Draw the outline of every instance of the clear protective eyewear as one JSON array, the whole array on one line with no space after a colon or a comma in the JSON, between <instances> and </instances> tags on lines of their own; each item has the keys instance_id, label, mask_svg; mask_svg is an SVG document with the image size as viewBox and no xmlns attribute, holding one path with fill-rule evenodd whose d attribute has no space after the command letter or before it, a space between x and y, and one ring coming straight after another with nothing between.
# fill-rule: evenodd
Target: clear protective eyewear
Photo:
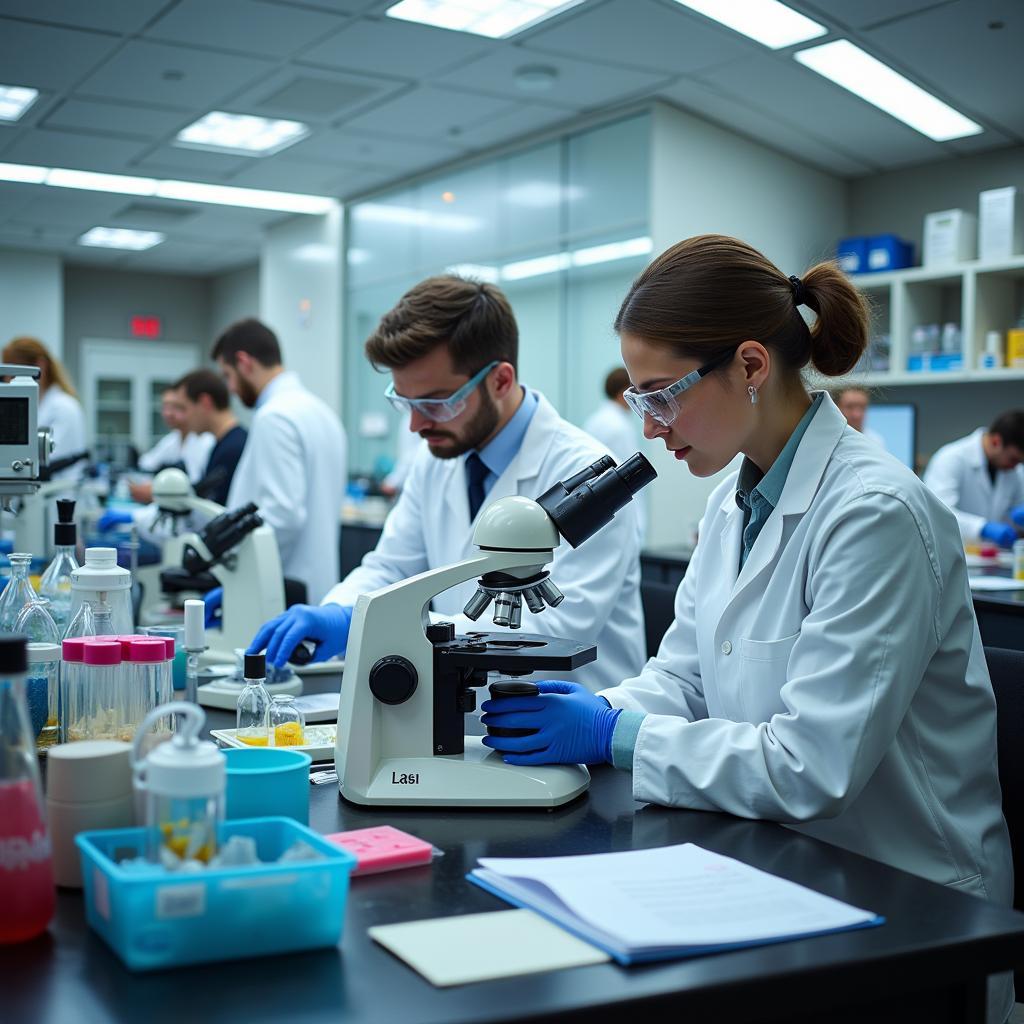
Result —
<instances>
[{"instance_id":1,"label":"clear protective eyewear","mask_svg":"<svg viewBox=\"0 0 1024 1024\"><path fill-rule=\"evenodd\" d=\"M395 409L401 412L417 412L425 418L433 422L447 422L452 420L463 412L468 398L492 369L499 365L500 360L495 360L485 366L449 397L441 399L426 398L422 399L408 398L395 393L393 381L385 388L385 397Z\"/></svg>"},{"instance_id":2,"label":"clear protective eyewear","mask_svg":"<svg viewBox=\"0 0 1024 1024\"><path fill-rule=\"evenodd\" d=\"M623 398L632 410L642 418L649 416L663 426L670 426L679 414L680 408L677 397L694 386L708 373L730 361L737 350L732 348L663 389L647 392L639 392L632 385L623 392Z\"/></svg>"}]
</instances>

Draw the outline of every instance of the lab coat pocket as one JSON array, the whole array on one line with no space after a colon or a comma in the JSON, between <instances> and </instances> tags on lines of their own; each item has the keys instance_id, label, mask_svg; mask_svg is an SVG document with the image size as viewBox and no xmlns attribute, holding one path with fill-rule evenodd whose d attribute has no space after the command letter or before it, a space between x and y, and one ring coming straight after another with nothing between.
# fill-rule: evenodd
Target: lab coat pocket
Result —
<instances>
[{"instance_id":1,"label":"lab coat pocket","mask_svg":"<svg viewBox=\"0 0 1024 1024\"><path fill-rule=\"evenodd\" d=\"M740 697L745 719L754 724L766 722L775 714L788 711L781 697L781 691L787 680L790 655L800 634L796 633L778 640L757 640L741 638L739 647L740 661Z\"/></svg>"}]
</instances>

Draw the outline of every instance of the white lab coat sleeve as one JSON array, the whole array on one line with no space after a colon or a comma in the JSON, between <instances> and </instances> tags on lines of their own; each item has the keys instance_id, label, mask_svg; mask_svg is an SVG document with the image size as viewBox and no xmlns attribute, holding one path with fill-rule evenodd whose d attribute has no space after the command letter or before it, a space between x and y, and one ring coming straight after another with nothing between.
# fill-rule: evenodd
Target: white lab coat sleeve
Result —
<instances>
[{"instance_id":1,"label":"white lab coat sleeve","mask_svg":"<svg viewBox=\"0 0 1024 1024\"><path fill-rule=\"evenodd\" d=\"M961 493L960 460L954 451L939 451L931 459L923 476L923 482L955 515L959 526L962 540L966 543L977 542L986 520L983 516L964 511L960 508L962 497Z\"/></svg>"},{"instance_id":2,"label":"white lab coat sleeve","mask_svg":"<svg viewBox=\"0 0 1024 1024\"><path fill-rule=\"evenodd\" d=\"M321 603L353 606L361 594L368 593L425 571L429 568L421 508L421 498L424 485L423 475L415 465L408 481L387 518L377 545L345 579L331 589Z\"/></svg>"},{"instance_id":3,"label":"white lab coat sleeve","mask_svg":"<svg viewBox=\"0 0 1024 1024\"><path fill-rule=\"evenodd\" d=\"M796 635L775 640L782 658L767 658L772 641L759 643L756 657L743 661L744 639L734 640L730 656L715 650L716 665L737 656L740 687L778 693L784 710L759 723L711 718L690 723L663 716L647 715L638 734L632 765L635 799L695 809L723 811L747 818L800 822L836 816L856 798L890 748L930 660L941 641L937 612L942 585L929 536L897 494L872 493L851 504L815 544L805 580L792 583L803 588L808 611Z\"/></svg>"},{"instance_id":4,"label":"white lab coat sleeve","mask_svg":"<svg viewBox=\"0 0 1024 1024\"><path fill-rule=\"evenodd\" d=\"M657 654L649 660L637 676L623 681L620 685L600 692L612 707L645 713L677 716L690 722L708 717L699 664L695 614L698 567L702 545L698 542L676 594L674 608L674 619L661 642ZM699 536L703 534L703 521L699 528Z\"/></svg>"}]
</instances>

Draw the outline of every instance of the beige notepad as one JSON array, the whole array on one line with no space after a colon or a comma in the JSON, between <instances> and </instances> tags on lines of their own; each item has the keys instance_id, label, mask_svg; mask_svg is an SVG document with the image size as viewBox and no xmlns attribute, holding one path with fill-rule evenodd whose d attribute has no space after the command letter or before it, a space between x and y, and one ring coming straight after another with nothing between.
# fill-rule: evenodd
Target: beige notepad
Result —
<instances>
[{"instance_id":1,"label":"beige notepad","mask_svg":"<svg viewBox=\"0 0 1024 1024\"><path fill-rule=\"evenodd\" d=\"M443 987L538 972L606 962L611 958L601 950L579 939L529 910L519 909L375 926L368 929L369 936L408 964L435 986Z\"/></svg>"}]
</instances>

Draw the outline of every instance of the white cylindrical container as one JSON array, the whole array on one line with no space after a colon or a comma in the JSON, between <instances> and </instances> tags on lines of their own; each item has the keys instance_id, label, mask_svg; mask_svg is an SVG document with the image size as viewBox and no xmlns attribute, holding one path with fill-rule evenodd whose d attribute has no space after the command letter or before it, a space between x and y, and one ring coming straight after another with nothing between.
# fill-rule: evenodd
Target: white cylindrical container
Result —
<instances>
[{"instance_id":1,"label":"white cylindrical container","mask_svg":"<svg viewBox=\"0 0 1024 1024\"><path fill-rule=\"evenodd\" d=\"M134 824L133 800L131 780L130 744L118 741L94 740L55 746L50 749L47 771L47 804L53 850L54 875L57 885L78 888L82 886L80 857L73 838L80 832L97 829L127 828Z\"/></svg>"},{"instance_id":2,"label":"white cylindrical container","mask_svg":"<svg viewBox=\"0 0 1024 1024\"><path fill-rule=\"evenodd\" d=\"M96 635L130 635L133 630L131 599L131 572L116 565L116 548L86 548L84 564L72 572L72 595L70 613L72 624L83 604L88 604L92 607Z\"/></svg>"}]
</instances>

